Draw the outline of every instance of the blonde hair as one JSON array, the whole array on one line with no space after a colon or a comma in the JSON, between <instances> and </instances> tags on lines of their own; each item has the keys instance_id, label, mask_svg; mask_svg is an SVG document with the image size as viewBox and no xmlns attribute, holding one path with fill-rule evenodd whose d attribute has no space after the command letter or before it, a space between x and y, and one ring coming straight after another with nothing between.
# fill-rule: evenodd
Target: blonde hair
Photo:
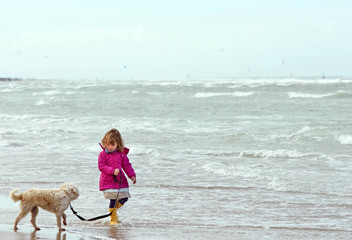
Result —
<instances>
[{"instance_id":1,"label":"blonde hair","mask_svg":"<svg viewBox=\"0 0 352 240\"><path fill-rule=\"evenodd\" d=\"M117 149L119 152L123 152L124 150L124 142L119 131L117 129L113 128L114 129L109 130L105 135L102 140L102 144L105 149L109 144L113 145L117 144Z\"/></svg>"}]
</instances>

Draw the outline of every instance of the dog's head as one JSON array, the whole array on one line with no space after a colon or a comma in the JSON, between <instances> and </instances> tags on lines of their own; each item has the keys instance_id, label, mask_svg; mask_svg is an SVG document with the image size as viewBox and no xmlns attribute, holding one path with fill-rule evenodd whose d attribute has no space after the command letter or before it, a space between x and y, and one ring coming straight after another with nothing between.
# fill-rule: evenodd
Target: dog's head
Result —
<instances>
[{"instance_id":1,"label":"dog's head","mask_svg":"<svg viewBox=\"0 0 352 240\"><path fill-rule=\"evenodd\" d=\"M70 199L73 200L77 199L78 198L80 194L78 188L72 183L64 183L60 188L60 189L65 191Z\"/></svg>"}]
</instances>

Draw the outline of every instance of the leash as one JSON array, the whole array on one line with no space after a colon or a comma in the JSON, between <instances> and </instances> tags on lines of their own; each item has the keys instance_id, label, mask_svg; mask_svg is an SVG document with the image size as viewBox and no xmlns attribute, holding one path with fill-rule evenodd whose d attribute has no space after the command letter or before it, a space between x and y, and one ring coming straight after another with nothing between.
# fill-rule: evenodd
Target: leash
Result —
<instances>
[{"instance_id":1,"label":"leash","mask_svg":"<svg viewBox=\"0 0 352 240\"><path fill-rule=\"evenodd\" d=\"M72 210L73 214L77 216L80 220L85 221L93 221L104 218L108 217L112 215L113 211L115 211L115 209L109 213L110 214L103 215L96 217L88 219L86 219L76 213L78 212L74 210L71 204L70 205L70 209Z\"/></svg>"},{"instance_id":2,"label":"leash","mask_svg":"<svg viewBox=\"0 0 352 240\"><path fill-rule=\"evenodd\" d=\"M75 211L70 202L70 208L74 215L76 215L80 220L85 221L94 221L105 218L111 216L114 211L116 211L116 207L118 199L119 193L121 186L122 177L122 173L119 174L121 174L120 179L119 185L120 185L118 190L116 199L115 200L115 204L114 208L110 213L103 215L95 217L89 219L85 219L85 218L79 215L78 215L77 211ZM116 176L114 176L115 181L117 181Z\"/></svg>"},{"instance_id":3,"label":"leash","mask_svg":"<svg viewBox=\"0 0 352 240\"><path fill-rule=\"evenodd\" d=\"M85 218L79 215L78 215L77 211L75 211L70 202L70 208L74 215L76 215L80 220L85 221L94 221L105 218L111 216L114 211L116 211L116 207L119 195L120 187L121 189L122 175L122 170L120 170L120 181L117 181L117 178L115 174L114 176L114 180L119 183L119 188L117 194L117 196L115 200L115 204L114 208L110 213L103 215L95 217L89 219L85 219ZM99 145L103 148L101 144L99 142Z\"/></svg>"}]
</instances>

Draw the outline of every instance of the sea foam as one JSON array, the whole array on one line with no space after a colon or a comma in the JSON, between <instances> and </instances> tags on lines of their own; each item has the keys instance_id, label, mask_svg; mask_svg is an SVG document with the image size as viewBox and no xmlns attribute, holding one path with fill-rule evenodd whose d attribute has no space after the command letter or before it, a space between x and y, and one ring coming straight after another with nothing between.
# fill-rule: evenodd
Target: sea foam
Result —
<instances>
[{"instance_id":1,"label":"sea foam","mask_svg":"<svg viewBox=\"0 0 352 240\"><path fill-rule=\"evenodd\" d=\"M346 145L344 144L352 144L352 135L342 135L338 137L337 136L337 140L341 143L340 144Z\"/></svg>"},{"instance_id":2,"label":"sea foam","mask_svg":"<svg viewBox=\"0 0 352 240\"><path fill-rule=\"evenodd\" d=\"M201 98L218 97L224 96L237 97L246 97L254 94L257 92L252 91L250 92L234 92L230 93L218 92L220 93L212 92L199 92L195 94L196 99L197 98Z\"/></svg>"},{"instance_id":3,"label":"sea foam","mask_svg":"<svg viewBox=\"0 0 352 240\"><path fill-rule=\"evenodd\" d=\"M332 93L320 94L305 93L299 92L289 92L288 95L289 98L309 98L316 99L328 97L334 96L341 97L348 97L352 96L352 92L348 91L340 90L337 91Z\"/></svg>"},{"instance_id":4,"label":"sea foam","mask_svg":"<svg viewBox=\"0 0 352 240\"><path fill-rule=\"evenodd\" d=\"M264 158L299 158L311 155L311 153L301 153L295 150L281 149L277 149L275 150L254 150L242 151L240 154L241 157Z\"/></svg>"}]
</instances>

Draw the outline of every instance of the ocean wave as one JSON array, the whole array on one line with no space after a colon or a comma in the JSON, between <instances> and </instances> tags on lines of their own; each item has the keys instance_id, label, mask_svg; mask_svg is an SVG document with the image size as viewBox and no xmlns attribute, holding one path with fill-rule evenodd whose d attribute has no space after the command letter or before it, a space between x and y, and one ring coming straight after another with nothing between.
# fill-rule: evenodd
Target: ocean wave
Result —
<instances>
[{"instance_id":1,"label":"ocean wave","mask_svg":"<svg viewBox=\"0 0 352 240\"><path fill-rule=\"evenodd\" d=\"M352 83L352 79L336 78L327 79L315 78L277 78L274 77L270 78L235 78L213 79L175 80L158 80L146 81L124 82L116 82L112 84L135 84L137 83L141 85L150 86L188 86L201 85L207 88L211 88L216 87L220 85L233 85L228 88L233 88L245 86L250 87L270 86L271 85L281 86L304 85L325 85L344 84L348 84Z\"/></svg>"},{"instance_id":2,"label":"ocean wave","mask_svg":"<svg viewBox=\"0 0 352 240\"><path fill-rule=\"evenodd\" d=\"M254 79L248 78L250 79L237 79L230 81L227 82L234 85L228 87L228 88L249 87L253 88L257 87L268 86L277 86L286 87L294 85L325 85L344 84L348 84L352 83L352 79L343 79L339 78L333 79L312 79L278 78L260 78Z\"/></svg>"},{"instance_id":3,"label":"ocean wave","mask_svg":"<svg viewBox=\"0 0 352 240\"><path fill-rule=\"evenodd\" d=\"M352 195L348 188L346 192L335 191L333 190L323 190L315 189L314 186L309 186L304 188L300 186L294 186L283 180L279 180L276 176L271 179L273 180L268 183L268 188L277 192L285 192L303 194L310 194L324 196L351 197Z\"/></svg>"},{"instance_id":4,"label":"ocean wave","mask_svg":"<svg viewBox=\"0 0 352 240\"><path fill-rule=\"evenodd\" d=\"M217 162L211 162L213 163L208 163L202 166L203 170L207 172L224 176L230 176L241 177L258 179L258 178L262 179L264 178L260 174L260 173L259 169L256 169L243 166L235 166L237 167L230 166L230 167L224 164ZM267 178L268 177L264 177L266 180Z\"/></svg>"},{"instance_id":5,"label":"ocean wave","mask_svg":"<svg viewBox=\"0 0 352 240\"><path fill-rule=\"evenodd\" d=\"M340 143L340 144L345 145L347 145L352 144L352 135L340 135L342 136L338 136L337 139Z\"/></svg>"},{"instance_id":6,"label":"ocean wave","mask_svg":"<svg viewBox=\"0 0 352 240\"><path fill-rule=\"evenodd\" d=\"M199 92L195 94L195 97L198 98L203 98L216 97L223 96L240 97L245 97L250 96L256 93L257 92L252 91L250 92L239 92L225 93L207 92Z\"/></svg>"},{"instance_id":7,"label":"ocean wave","mask_svg":"<svg viewBox=\"0 0 352 240\"><path fill-rule=\"evenodd\" d=\"M325 139L333 138L333 134L325 127L319 126L313 127L307 126L303 126L302 128L289 134L285 135L273 135L274 140L275 139L287 139L297 141L312 139L319 142Z\"/></svg>"},{"instance_id":8,"label":"ocean wave","mask_svg":"<svg viewBox=\"0 0 352 240\"><path fill-rule=\"evenodd\" d=\"M317 156L320 154L308 153L301 153L295 150L279 149L275 149L277 150L252 150L239 152L241 157L258 158L300 158L310 156Z\"/></svg>"},{"instance_id":9,"label":"ocean wave","mask_svg":"<svg viewBox=\"0 0 352 240\"><path fill-rule=\"evenodd\" d=\"M207 172L223 176L237 177L255 180L265 183L263 189L268 189L276 191L296 191L297 189L291 187L284 181L275 176L270 176L264 172L259 168L251 166L237 165L239 166L228 166L224 164L220 163L207 163L202 168Z\"/></svg>"},{"instance_id":10,"label":"ocean wave","mask_svg":"<svg viewBox=\"0 0 352 240\"><path fill-rule=\"evenodd\" d=\"M141 146L137 148L135 147L131 147L130 150L130 154L139 156L150 155L156 156L160 156L160 155L159 151L155 148L147 147L143 147Z\"/></svg>"},{"instance_id":11,"label":"ocean wave","mask_svg":"<svg viewBox=\"0 0 352 240\"><path fill-rule=\"evenodd\" d=\"M201 185L203 186L195 185L181 185L163 184L146 184L143 186L150 188L156 188L175 189L179 189L186 190L184 189L197 190L220 190L218 189L230 191L241 190L252 190L255 188L249 186L243 187L237 186L239 187L233 186L228 186L206 185L208 186Z\"/></svg>"},{"instance_id":12,"label":"ocean wave","mask_svg":"<svg viewBox=\"0 0 352 240\"><path fill-rule=\"evenodd\" d=\"M21 90L16 88L9 89L11 88L4 88L6 89L2 89L0 92L5 93L17 92Z\"/></svg>"},{"instance_id":13,"label":"ocean wave","mask_svg":"<svg viewBox=\"0 0 352 240\"><path fill-rule=\"evenodd\" d=\"M10 120L17 121L26 120L26 122L28 122L27 120L34 122L44 123L63 122L70 122L75 120L75 119L67 117L45 116L47 115L35 115L28 114L20 115L4 114L0 114L0 119L6 120Z\"/></svg>"},{"instance_id":14,"label":"ocean wave","mask_svg":"<svg viewBox=\"0 0 352 240\"><path fill-rule=\"evenodd\" d=\"M261 187L256 187L265 190L270 190L278 192L285 192L305 194L310 194L328 196L351 197L352 195L349 189L342 191L335 189L317 189L315 185L302 186L300 182L295 182L291 180L286 180L274 175L268 175L273 173L266 172L261 169L254 166L245 166L243 165L229 166L225 164L217 162L209 163L202 166L203 170L210 173L228 177L238 177L260 181L264 185Z\"/></svg>"},{"instance_id":15,"label":"ocean wave","mask_svg":"<svg viewBox=\"0 0 352 240\"><path fill-rule=\"evenodd\" d=\"M345 79L337 78L335 79L278 79L277 81L277 85L285 86L296 85L328 85L335 84L348 83L352 83L352 80L350 79Z\"/></svg>"},{"instance_id":16,"label":"ocean wave","mask_svg":"<svg viewBox=\"0 0 352 240\"><path fill-rule=\"evenodd\" d=\"M46 100L41 99L39 100L34 104L37 106L45 105L49 103L45 101Z\"/></svg>"},{"instance_id":17,"label":"ocean wave","mask_svg":"<svg viewBox=\"0 0 352 240\"><path fill-rule=\"evenodd\" d=\"M50 91L38 92L32 93L33 96L43 95L47 96L51 96L60 94L61 92L57 90L48 90Z\"/></svg>"},{"instance_id":18,"label":"ocean wave","mask_svg":"<svg viewBox=\"0 0 352 240\"><path fill-rule=\"evenodd\" d=\"M289 98L311 98L316 99L328 97L334 96L341 97L350 97L352 96L352 92L348 91L340 90L337 91L333 93L319 94L306 93L296 92L289 92L288 95Z\"/></svg>"},{"instance_id":19,"label":"ocean wave","mask_svg":"<svg viewBox=\"0 0 352 240\"><path fill-rule=\"evenodd\" d=\"M193 85L201 83L201 81L188 81L180 80L168 81L162 80L164 81L154 80L156 81L150 80L152 81L143 81L141 82L137 81L139 85L146 86L159 86L163 87L174 86L193 86ZM134 84L136 83L130 82L125 82L125 84Z\"/></svg>"},{"instance_id":20,"label":"ocean wave","mask_svg":"<svg viewBox=\"0 0 352 240\"><path fill-rule=\"evenodd\" d=\"M31 119L41 116L39 115L31 115L27 114L21 115L12 115L4 114L0 114L0 119L9 120L22 120Z\"/></svg>"},{"instance_id":21,"label":"ocean wave","mask_svg":"<svg viewBox=\"0 0 352 240\"><path fill-rule=\"evenodd\" d=\"M84 92L74 91L66 91L65 94L68 95L79 94Z\"/></svg>"},{"instance_id":22,"label":"ocean wave","mask_svg":"<svg viewBox=\"0 0 352 240\"><path fill-rule=\"evenodd\" d=\"M177 152L183 154L199 155L208 156L239 156L240 152L235 150L225 149L178 149Z\"/></svg>"},{"instance_id":23,"label":"ocean wave","mask_svg":"<svg viewBox=\"0 0 352 240\"><path fill-rule=\"evenodd\" d=\"M156 95L157 96L162 95L165 93L159 92L147 92L148 95ZM168 92L167 94L169 94Z\"/></svg>"},{"instance_id":24,"label":"ocean wave","mask_svg":"<svg viewBox=\"0 0 352 240\"><path fill-rule=\"evenodd\" d=\"M296 92L289 92L288 95L289 98L321 98L330 96L333 94L312 94Z\"/></svg>"},{"instance_id":25,"label":"ocean wave","mask_svg":"<svg viewBox=\"0 0 352 240\"><path fill-rule=\"evenodd\" d=\"M312 152L303 153L296 150L282 149L277 149L271 150L267 149L259 150L248 150L242 151L226 149L178 149L177 152L182 154L186 154L208 156L212 157L214 156L233 157L238 158L242 157L247 158L262 158L266 159L271 158L294 158L315 157L323 157L322 153Z\"/></svg>"}]
</instances>

